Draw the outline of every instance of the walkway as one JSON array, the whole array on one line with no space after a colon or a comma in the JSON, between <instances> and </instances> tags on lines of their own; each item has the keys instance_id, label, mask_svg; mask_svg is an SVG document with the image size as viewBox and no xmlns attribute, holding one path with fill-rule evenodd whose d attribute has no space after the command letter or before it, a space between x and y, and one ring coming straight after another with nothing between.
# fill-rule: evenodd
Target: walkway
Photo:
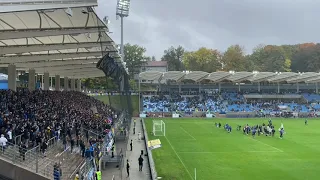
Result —
<instances>
[{"instance_id":1,"label":"walkway","mask_svg":"<svg viewBox=\"0 0 320 180\"><path fill-rule=\"evenodd\" d=\"M149 162L148 163L148 158L147 156L143 156L143 160L144 159L142 172L140 171L139 170L138 159L141 153L141 150L143 150L145 155L146 153L146 148L144 140L138 140L138 135L139 131L143 137L142 125L140 119L141 118L135 118L136 120L136 133L134 136L133 131L134 124L132 121L131 126L128 144L127 158L124 161L124 166L126 166L126 162L128 158L129 159L130 165L130 177L127 177L127 175L126 168L123 168L123 179L132 180L151 180ZM133 151L130 151L130 144L131 138L133 141Z\"/></svg>"},{"instance_id":2,"label":"walkway","mask_svg":"<svg viewBox=\"0 0 320 180\"><path fill-rule=\"evenodd\" d=\"M136 133L137 134L133 135L133 129L134 123L132 122L131 124L128 144L127 145L122 141L116 141L116 143L117 151L121 149L126 149L123 147L127 146L128 151L126 153L126 157L124 157L123 171L121 172L120 172L118 167L115 166L115 164L111 164L106 167L106 168L107 169L102 171L102 179L105 180L112 180L112 176L113 177L117 180L151 180L150 176L150 172L148 159L147 156L143 156L144 161L143 164L143 169L141 173L139 170L138 161L139 155L140 157L141 150L144 150L144 153L146 153L146 147L144 141L145 140L138 140L138 131L139 133L140 131L143 136L142 129L142 125L139 118L136 118ZM126 166L126 162L128 158L131 166L130 171L130 177L127 177ZM130 144L131 138L133 141L133 151L130 151Z\"/></svg>"}]
</instances>

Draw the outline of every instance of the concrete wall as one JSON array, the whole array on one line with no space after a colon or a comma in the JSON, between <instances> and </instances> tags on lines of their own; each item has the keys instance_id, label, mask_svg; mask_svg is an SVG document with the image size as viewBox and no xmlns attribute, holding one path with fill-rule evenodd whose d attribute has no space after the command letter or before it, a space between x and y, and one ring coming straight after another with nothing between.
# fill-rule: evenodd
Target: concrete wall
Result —
<instances>
[{"instance_id":1,"label":"concrete wall","mask_svg":"<svg viewBox=\"0 0 320 180\"><path fill-rule=\"evenodd\" d=\"M34 173L23 168L17 165L15 165L6 161L2 159L0 159L0 174L5 177L9 179L16 180L49 180L49 179L42 176Z\"/></svg>"},{"instance_id":2,"label":"concrete wall","mask_svg":"<svg viewBox=\"0 0 320 180\"><path fill-rule=\"evenodd\" d=\"M150 170L151 179L153 180L157 180L158 178L156 170L155 165L152 154L151 150L148 147L148 135L144 120L145 119L141 119L143 132L145 139L146 150L148 155L148 158Z\"/></svg>"}]
</instances>

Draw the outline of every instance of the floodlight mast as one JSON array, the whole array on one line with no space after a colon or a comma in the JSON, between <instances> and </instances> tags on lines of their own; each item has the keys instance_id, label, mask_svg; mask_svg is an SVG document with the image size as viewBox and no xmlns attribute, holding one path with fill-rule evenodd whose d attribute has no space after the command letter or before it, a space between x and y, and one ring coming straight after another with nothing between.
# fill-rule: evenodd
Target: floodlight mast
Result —
<instances>
[{"instance_id":1,"label":"floodlight mast","mask_svg":"<svg viewBox=\"0 0 320 180\"><path fill-rule=\"evenodd\" d=\"M130 0L118 0L116 14L119 18L120 16L121 22L121 45L120 50L122 63L124 60L124 37L123 33L124 29L123 20L124 17L128 17L129 15L130 4Z\"/></svg>"}]
</instances>

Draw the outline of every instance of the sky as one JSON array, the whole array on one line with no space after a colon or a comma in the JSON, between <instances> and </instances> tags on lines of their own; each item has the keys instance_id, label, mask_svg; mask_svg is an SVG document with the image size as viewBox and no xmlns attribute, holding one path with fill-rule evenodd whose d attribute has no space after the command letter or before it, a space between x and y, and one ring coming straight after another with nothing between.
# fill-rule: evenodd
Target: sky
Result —
<instances>
[{"instance_id":1,"label":"sky","mask_svg":"<svg viewBox=\"0 0 320 180\"><path fill-rule=\"evenodd\" d=\"M180 45L189 51L197 50L198 48L203 47L224 51L231 45L238 44L242 45L247 53L251 53L253 48L260 44L268 45L294 44L320 41L320 1L316 0L131 0L130 15L124 19L124 42L127 43L141 45L147 49L146 55L151 56L155 55L158 60L162 57L164 50L172 46L176 47ZM111 22L108 27L112 33L110 35L117 44L120 44L120 20L116 20L116 10L117 0L99 0L99 5L97 8L97 12L100 17L108 16Z\"/></svg>"}]
</instances>

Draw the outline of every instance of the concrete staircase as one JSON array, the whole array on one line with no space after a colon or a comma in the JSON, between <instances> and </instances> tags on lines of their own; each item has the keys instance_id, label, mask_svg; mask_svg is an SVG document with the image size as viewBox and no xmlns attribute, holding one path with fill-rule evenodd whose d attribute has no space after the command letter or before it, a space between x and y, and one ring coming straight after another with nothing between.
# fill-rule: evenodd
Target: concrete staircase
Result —
<instances>
[{"instance_id":1,"label":"concrete staircase","mask_svg":"<svg viewBox=\"0 0 320 180\"><path fill-rule=\"evenodd\" d=\"M61 163L60 168L61 166L62 172L62 180L69 180L74 179L75 173L76 175L76 170L81 164L84 160L81 156L80 152L80 148L75 147L72 154L69 146L65 151L61 142L59 142L49 147L46 153L46 158L40 151L33 151L35 152L27 151L24 161L21 155L20 157L19 146L8 146L4 153L0 152L0 157L8 161L21 166L35 173L38 173L53 180L53 173L54 165Z\"/></svg>"},{"instance_id":2,"label":"concrete staircase","mask_svg":"<svg viewBox=\"0 0 320 180\"><path fill-rule=\"evenodd\" d=\"M74 149L72 153L70 152L70 148L68 147L66 151L65 151L57 157L60 159L62 172L62 179L66 179L64 180L70 179L74 179L74 177L76 173L80 166L84 163L85 160L82 156L81 158L80 150L78 147Z\"/></svg>"}]
</instances>

